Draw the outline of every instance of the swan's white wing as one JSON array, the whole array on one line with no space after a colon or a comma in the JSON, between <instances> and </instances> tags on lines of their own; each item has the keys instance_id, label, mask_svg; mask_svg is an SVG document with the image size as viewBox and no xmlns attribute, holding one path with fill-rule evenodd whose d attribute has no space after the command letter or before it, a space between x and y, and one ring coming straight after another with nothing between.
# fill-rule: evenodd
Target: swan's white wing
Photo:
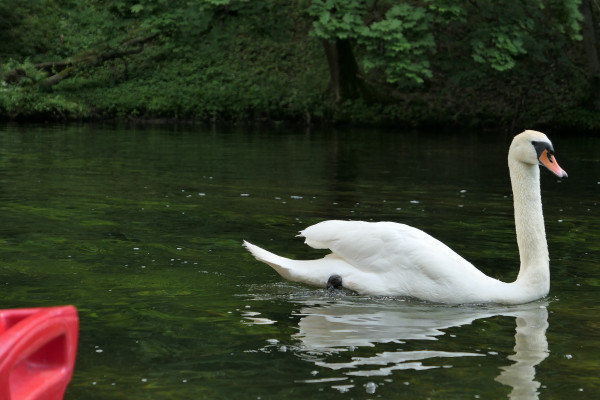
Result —
<instances>
[{"instance_id":1,"label":"swan's white wing","mask_svg":"<svg viewBox=\"0 0 600 400\"><path fill-rule=\"evenodd\" d=\"M406 225L389 222L372 223L359 221L343 221L331 220L316 224L300 232L306 239L307 244L315 248L328 248L337 256L356 268L356 273L352 276L344 279L343 285L362 292L375 292L380 294L399 293L420 298L445 297L444 293L449 289L448 296L457 296L456 289L468 291L475 290L469 287L469 282L480 282L491 280L467 261L441 242L422 231Z\"/></svg>"},{"instance_id":2,"label":"swan's white wing","mask_svg":"<svg viewBox=\"0 0 600 400\"><path fill-rule=\"evenodd\" d=\"M348 221L330 220L313 225L300 232L300 236L305 237L305 243L314 248L329 249L359 269L365 269L371 272L386 272L393 268L413 268L416 264L432 269L434 260L440 266L439 269L447 269L449 265L456 265L460 268L474 268L471 264L440 241L420 230L407 225L390 222L378 222L374 223L359 221Z\"/></svg>"}]
</instances>

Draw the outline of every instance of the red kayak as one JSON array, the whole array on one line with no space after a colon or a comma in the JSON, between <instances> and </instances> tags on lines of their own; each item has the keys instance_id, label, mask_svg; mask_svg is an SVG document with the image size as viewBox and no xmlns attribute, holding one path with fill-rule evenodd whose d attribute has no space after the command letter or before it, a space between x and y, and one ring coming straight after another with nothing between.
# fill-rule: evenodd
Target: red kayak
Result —
<instances>
[{"instance_id":1,"label":"red kayak","mask_svg":"<svg viewBox=\"0 0 600 400\"><path fill-rule=\"evenodd\" d=\"M78 316L74 306L63 306L59 307L0 310L0 400L62 400L67 386L72 376L76 355L78 336Z\"/></svg>"}]
</instances>

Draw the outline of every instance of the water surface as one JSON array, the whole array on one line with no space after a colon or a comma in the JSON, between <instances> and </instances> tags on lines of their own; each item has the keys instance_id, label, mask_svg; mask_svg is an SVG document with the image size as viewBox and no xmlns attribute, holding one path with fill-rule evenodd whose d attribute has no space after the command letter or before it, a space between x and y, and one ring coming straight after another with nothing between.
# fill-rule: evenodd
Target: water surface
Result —
<instances>
[{"instance_id":1,"label":"water surface","mask_svg":"<svg viewBox=\"0 0 600 400\"><path fill-rule=\"evenodd\" d=\"M245 252L240 243L244 238L285 256L307 258L324 254L306 247L295 235L303 227L327 219L389 220L411 224L439 238L488 274L508 282L515 279L518 266L506 156L510 137L462 132L421 132L267 129L212 130L200 127L146 129L97 126L7 126L0 128L0 232L1 308L75 304L81 321L77 366L65 399L113 399L324 398L590 398L600 383L599 297L600 221L597 201L600 188L600 139L549 132L560 164L570 175L562 182L543 170L542 191L551 261L552 287L548 298L526 305L509 307L489 305L447 306L405 299L371 298L347 292L332 293L286 281Z\"/></svg>"}]
</instances>

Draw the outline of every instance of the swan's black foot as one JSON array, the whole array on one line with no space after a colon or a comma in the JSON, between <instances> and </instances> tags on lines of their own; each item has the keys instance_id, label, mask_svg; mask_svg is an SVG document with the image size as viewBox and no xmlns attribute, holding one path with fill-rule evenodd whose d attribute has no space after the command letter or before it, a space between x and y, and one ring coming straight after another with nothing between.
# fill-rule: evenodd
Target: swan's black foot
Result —
<instances>
[{"instance_id":1,"label":"swan's black foot","mask_svg":"<svg viewBox=\"0 0 600 400\"><path fill-rule=\"evenodd\" d=\"M334 290L339 288L342 287L342 277L339 275L335 274L330 276L327 282L327 289L330 290Z\"/></svg>"}]
</instances>

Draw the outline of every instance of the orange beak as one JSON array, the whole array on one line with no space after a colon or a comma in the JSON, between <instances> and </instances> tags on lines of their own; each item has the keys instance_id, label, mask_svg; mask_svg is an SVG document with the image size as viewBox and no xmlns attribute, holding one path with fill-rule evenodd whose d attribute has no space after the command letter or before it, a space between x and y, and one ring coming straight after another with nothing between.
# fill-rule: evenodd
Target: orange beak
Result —
<instances>
[{"instance_id":1,"label":"orange beak","mask_svg":"<svg viewBox=\"0 0 600 400\"><path fill-rule=\"evenodd\" d=\"M548 150L544 150L540 156L539 160L544 166L558 177L560 178L564 178L568 177L567 173L559 166L555 159L553 155L548 152Z\"/></svg>"}]
</instances>

